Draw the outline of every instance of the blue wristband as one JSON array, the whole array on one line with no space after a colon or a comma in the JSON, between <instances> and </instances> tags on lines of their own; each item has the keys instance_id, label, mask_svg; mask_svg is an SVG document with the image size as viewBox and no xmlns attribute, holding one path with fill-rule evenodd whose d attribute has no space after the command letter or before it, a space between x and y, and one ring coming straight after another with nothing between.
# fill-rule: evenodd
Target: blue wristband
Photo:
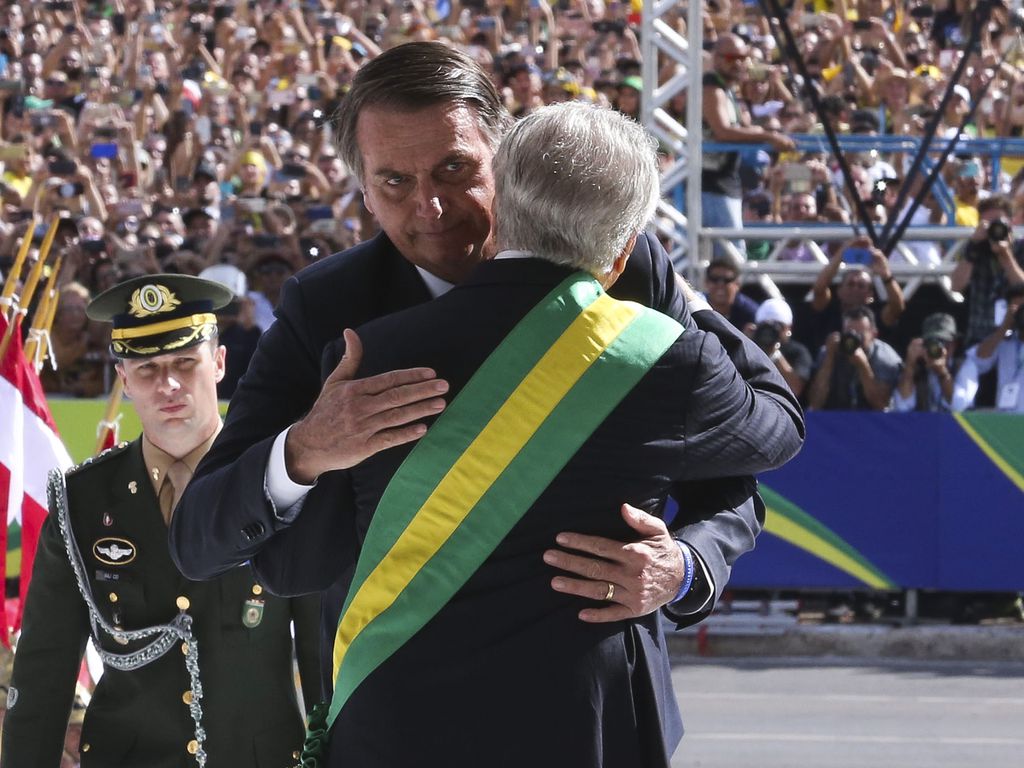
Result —
<instances>
[{"instance_id":1,"label":"blue wristband","mask_svg":"<svg viewBox=\"0 0 1024 768\"><path fill-rule=\"evenodd\" d=\"M694 557L688 545L681 541L677 540L676 541L684 560L684 575L679 589L671 603L677 602L687 595L693 583L695 572L695 564Z\"/></svg>"}]
</instances>

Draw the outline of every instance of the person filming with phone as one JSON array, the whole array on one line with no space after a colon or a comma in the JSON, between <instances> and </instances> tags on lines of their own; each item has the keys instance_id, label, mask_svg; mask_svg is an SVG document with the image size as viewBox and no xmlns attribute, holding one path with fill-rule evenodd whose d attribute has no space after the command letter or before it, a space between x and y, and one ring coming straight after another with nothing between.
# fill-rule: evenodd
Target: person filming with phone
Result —
<instances>
[{"instance_id":1,"label":"person filming with phone","mask_svg":"<svg viewBox=\"0 0 1024 768\"><path fill-rule=\"evenodd\" d=\"M822 343L825 336L841 331L845 314L858 307L871 305L876 312L884 335L895 329L905 308L905 300L901 287L893 275L889 261L880 249L872 247L868 237L860 236L850 240L833 255L818 275L812 290L813 328L821 335L813 341L812 349ZM834 291L832 286L840 272L839 282ZM880 293L879 286L884 290L884 298Z\"/></svg>"}]
</instances>

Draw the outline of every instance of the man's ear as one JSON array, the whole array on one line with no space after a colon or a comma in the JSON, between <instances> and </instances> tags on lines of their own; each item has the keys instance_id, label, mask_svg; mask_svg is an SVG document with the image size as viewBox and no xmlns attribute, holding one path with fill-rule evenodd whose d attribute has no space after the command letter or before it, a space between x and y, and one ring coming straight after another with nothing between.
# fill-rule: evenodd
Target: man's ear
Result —
<instances>
[{"instance_id":1,"label":"man's ear","mask_svg":"<svg viewBox=\"0 0 1024 768\"><path fill-rule=\"evenodd\" d=\"M214 353L215 379L216 383L220 383L224 377L226 372L226 347L219 344Z\"/></svg>"},{"instance_id":2,"label":"man's ear","mask_svg":"<svg viewBox=\"0 0 1024 768\"><path fill-rule=\"evenodd\" d=\"M129 384L122 362L117 362L114 367L116 373L121 381L123 394L126 397L130 399L131 395Z\"/></svg>"},{"instance_id":3,"label":"man's ear","mask_svg":"<svg viewBox=\"0 0 1024 768\"><path fill-rule=\"evenodd\" d=\"M627 241L619 255L614 260L610 269L602 281L602 287L606 290L610 288L617 280L624 270L637 240L639 233L636 233Z\"/></svg>"},{"instance_id":4,"label":"man's ear","mask_svg":"<svg viewBox=\"0 0 1024 768\"><path fill-rule=\"evenodd\" d=\"M375 216L376 215L372 205L364 187L360 187L360 191L362 195L363 203L364 206L369 213Z\"/></svg>"},{"instance_id":5,"label":"man's ear","mask_svg":"<svg viewBox=\"0 0 1024 768\"><path fill-rule=\"evenodd\" d=\"M636 244L639 234L640 233L636 233L628 240L620 254L616 257L613 268L619 276L624 271L627 262Z\"/></svg>"}]
</instances>

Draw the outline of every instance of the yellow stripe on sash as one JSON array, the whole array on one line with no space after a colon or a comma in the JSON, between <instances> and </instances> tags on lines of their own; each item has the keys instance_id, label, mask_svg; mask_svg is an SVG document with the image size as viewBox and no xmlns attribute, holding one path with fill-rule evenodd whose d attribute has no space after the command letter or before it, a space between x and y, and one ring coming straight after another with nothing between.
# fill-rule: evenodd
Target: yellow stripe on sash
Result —
<instances>
[{"instance_id":1,"label":"yellow stripe on sash","mask_svg":"<svg viewBox=\"0 0 1024 768\"><path fill-rule=\"evenodd\" d=\"M450 469L388 553L367 577L352 600L337 630L334 648L333 665L335 678L353 640L366 626L387 609L462 522L494 482L528 442L565 395L642 309L636 305L616 301L602 293L572 323L546 352Z\"/></svg>"}]
</instances>

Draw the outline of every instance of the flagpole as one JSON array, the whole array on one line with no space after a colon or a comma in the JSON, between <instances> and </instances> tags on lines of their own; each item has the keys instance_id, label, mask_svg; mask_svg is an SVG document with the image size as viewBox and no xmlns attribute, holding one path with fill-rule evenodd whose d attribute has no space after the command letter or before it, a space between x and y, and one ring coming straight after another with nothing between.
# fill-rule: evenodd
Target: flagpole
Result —
<instances>
[{"instance_id":1,"label":"flagpole","mask_svg":"<svg viewBox=\"0 0 1024 768\"><path fill-rule=\"evenodd\" d=\"M9 321L13 322L14 313L13 309L14 304L13 298L19 278L33 238L36 225L36 219L34 215L30 221L30 225L23 236L15 261L5 281L0 298L0 311L6 312L8 307L12 308L12 312L7 317Z\"/></svg>"},{"instance_id":2,"label":"flagpole","mask_svg":"<svg viewBox=\"0 0 1024 768\"><path fill-rule=\"evenodd\" d=\"M115 380L108 401L106 410L103 419L98 426L98 432L97 443L93 454L98 454L103 448L106 442L106 435L108 430L113 433L116 441L116 430L117 422L115 418L120 407L123 393L123 382L119 375Z\"/></svg>"},{"instance_id":3,"label":"flagpole","mask_svg":"<svg viewBox=\"0 0 1024 768\"><path fill-rule=\"evenodd\" d=\"M20 307L23 312L27 312L39 281L54 240L60 220L59 216L54 216L41 244L38 258L31 271L19 302Z\"/></svg>"},{"instance_id":4,"label":"flagpole","mask_svg":"<svg viewBox=\"0 0 1024 768\"><path fill-rule=\"evenodd\" d=\"M10 341L16 326L20 325L17 321L17 313L26 313L29 307L40 278L60 221L59 216L54 216L41 245L38 257L31 270L17 305L17 309L12 308L11 318L0 343L0 362L5 358Z\"/></svg>"},{"instance_id":5,"label":"flagpole","mask_svg":"<svg viewBox=\"0 0 1024 768\"><path fill-rule=\"evenodd\" d=\"M61 296L59 289L58 290L55 285L52 289L51 299L47 309L47 316L40 341L41 349L40 362L40 367L50 354L50 350L52 346L50 342L50 335ZM63 254L59 254L55 270L58 280L62 264ZM53 359L54 367L57 361Z\"/></svg>"},{"instance_id":6,"label":"flagpole","mask_svg":"<svg viewBox=\"0 0 1024 768\"><path fill-rule=\"evenodd\" d=\"M34 366L38 374L48 350L46 338L50 332L59 300L59 295L55 287L63 263L63 254L58 254L55 264L51 267L46 286L35 311L25 346L25 356ZM37 363L36 358L39 350L43 350Z\"/></svg>"}]
</instances>

